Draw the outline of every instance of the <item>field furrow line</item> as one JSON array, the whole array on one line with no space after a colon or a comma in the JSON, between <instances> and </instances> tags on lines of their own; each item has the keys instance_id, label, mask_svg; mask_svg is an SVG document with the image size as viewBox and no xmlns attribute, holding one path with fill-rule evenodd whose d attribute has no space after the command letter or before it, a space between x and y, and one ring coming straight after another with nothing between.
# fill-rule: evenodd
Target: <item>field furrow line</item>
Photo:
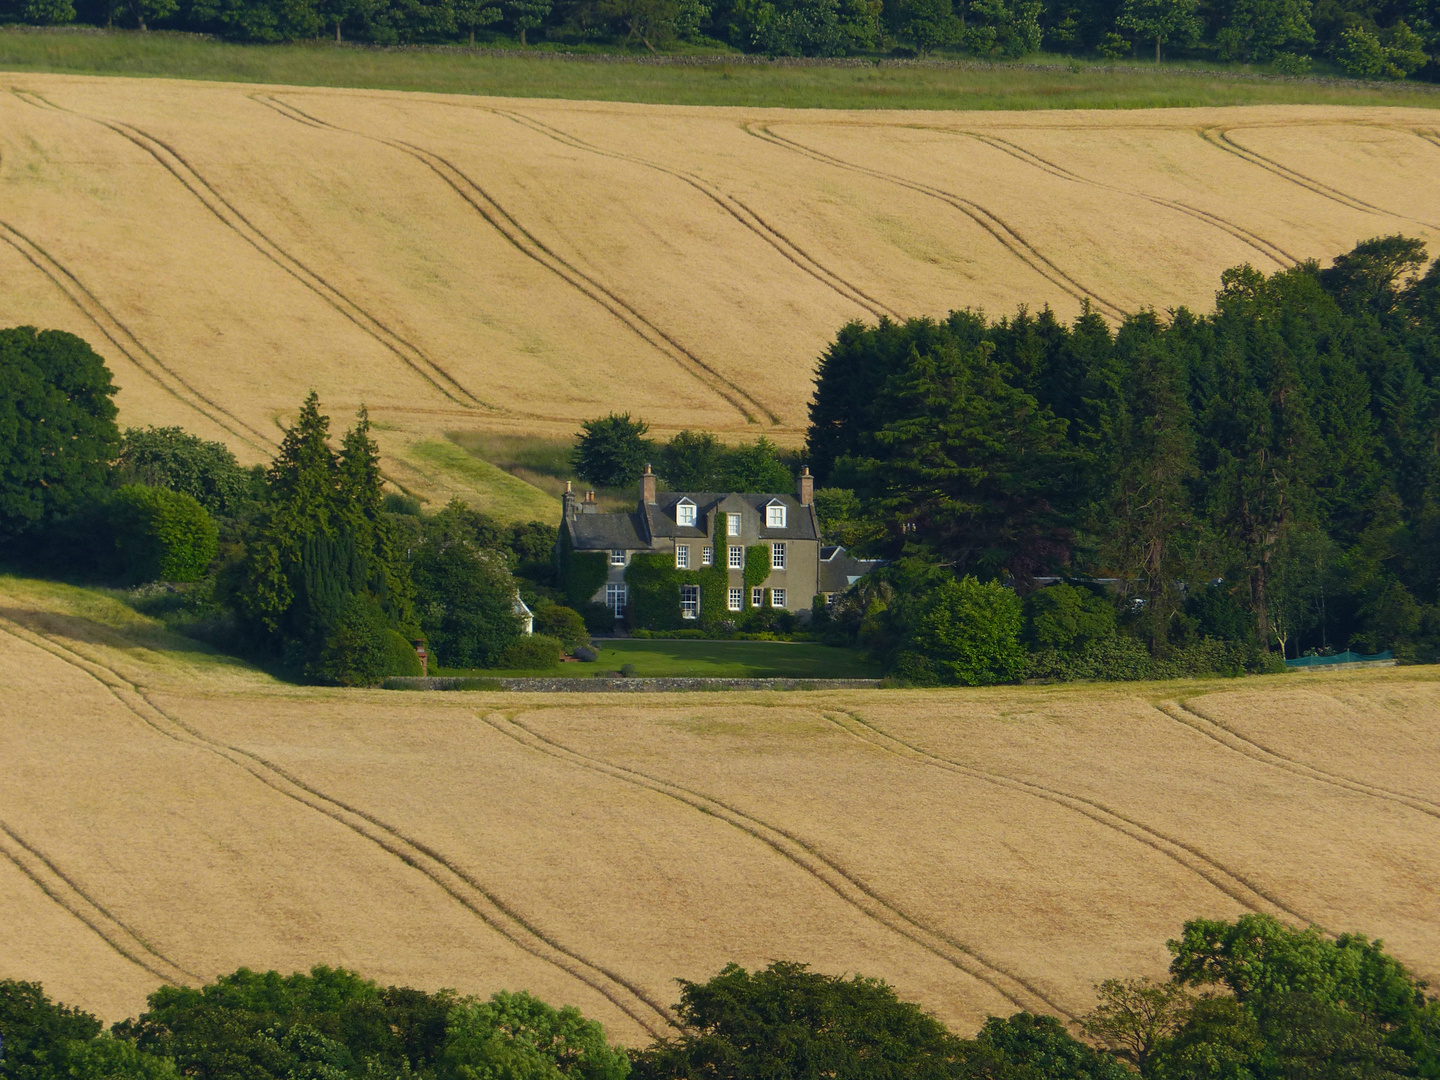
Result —
<instances>
[{"instance_id":1,"label":"field furrow line","mask_svg":"<svg viewBox=\"0 0 1440 1080\"><path fill-rule=\"evenodd\" d=\"M167 170L219 220L266 258L318 296L353 324L378 342L439 393L461 406L479 407L498 412L503 410L480 399L416 345L401 336L335 286L272 240L222 195L172 146L133 125L105 120L96 120L103 126L121 135L149 154Z\"/></svg>"},{"instance_id":2,"label":"field furrow line","mask_svg":"<svg viewBox=\"0 0 1440 1080\"><path fill-rule=\"evenodd\" d=\"M122 137L153 158L225 226L376 341L441 394L463 407L480 407L499 412L504 411L479 399L428 355L283 248L246 217L171 145L134 125L89 115L58 106L32 91L15 91L23 100L83 118Z\"/></svg>"},{"instance_id":3,"label":"field furrow line","mask_svg":"<svg viewBox=\"0 0 1440 1080\"><path fill-rule=\"evenodd\" d=\"M791 832L714 797L654 775L577 751L526 726L512 716L477 715L478 719L499 733L534 750L570 764L667 797L736 828L764 844L828 888L851 907L975 979L986 984L1019 1009L1034 1010L1038 1005L1073 1021L1076 1015L1032 983L949 935L930 926L886 898L833 857Z\"/></svg>"},{"instance_id":4,"label":"field furrow line","mask_svg":"<svg viewBox=\"0 0 1440 1080\"><path fill-rule=\"evenodd\" d=\"M1240 754L1301 777L1374 798L1397 803L1440 820L1440 802L1367 782L1310 764L1298 758L1284 754L1244 735L1227 725L1203 714L1183 701L1161 703L1156 708L1169 718Z\"/></svg>"},{"instance_id":5,"label":"field furrow line","mask_svg":"<svg viewBox=\"0 0 1440 1080\"><path fill-rule=\"evenodd\" d=\"M1311 178L1241 145L1229 137L1232 127L1208 126L1198 129L1200 136L1210 144L1325 198L1361 212L1410 221L1428 228L1440 228L1432 223L1382 208Z\"/></svg>"},{"instance_id":6,"label":"field furrow line","mask_svg":"<svg viewBox=\"0 0 1440 1080\"><path fill-rule=\"evenodd\" d=\"M56 904L92 931L120 956L169 985L186 987L204 980L177 964L155 948L139 933L118 918L82 889L49 858L31 843L22 838L9 824L0 819L0 853Z\"/></svg>"},{"instance_id":7,"label":"field furrow line","mask_svg":"<svg viewBox=\"0 0 1440 1080\"><path fill-rule=\"evenodd\" d=\"M277 445L262 433L207 397L154 355L73 273L33 240L8 223L0 221L0 237L51 282L139 372L184 406L198 413L217 426L258 451L267 452Z\"/></svg>"},{"instance_id":8,"label":"field furrow line","mask_svg":"<svg viewBox=\"0 0 1440 1080\"><path fill-rule=\"evenodd\" d=\"M1277 245L1240 225L1219 215L1185 203L1094 180L1071 171L1005 139L984 133L969 131L958 132L969 136L1036 168L1062 179L1138 198L1192 217L1225 232L1283 267L1296 265L1300 261Z\"/></svg>"},{"instance_id":9,"label":"field furrow line","mask_svg":"<svg viewBox=\"0 0 1440 1080\"><path fill-rule=\"evenodd\" d=\"M372 814L328 794L252 752L212 738L157 706L140 687L113 669L11 620L0 616L0 629L85 673L103 685L119 703L149 729L173 741L212 754L240 768L277 793L327 817L424 875L471 914L527 953L559 969L602 995L654 1037L660 1038L674 1024L668 1010L632 981L590 960L561 943L433 847L412 838Z\"/></svg>"},{"instance_id":10,"label":"field furrow line","mask_svg":"<svg viewBox=\"0 0 1440 1080\"><path fill-rule=\"evenodd\" d=\"M897 175L854 163L814 149L803 143L775 134L767 125L747 122L741 124L742 130L761 140L832 166L866 175L900 186L945 203L968 217L988 233L1008 251L1038 274L1077 300L1089 300L1114 318L1123 319L1126 313L1122 309L1081 284L1033 246L1016 230L999 217L979 204L947 191Z\"/></svg>"},{"instance_id":11,"label":"field furrow line","mask_svg":"<svg viewBox=\"0 0 1440 1080\"><path fill-rule=\"evenodd\" d=\"M329 124L276 97L263 94L252 99L293 120L372 140L415 159L431 170L512 247L558 277L612 315L646 343L737 410L750 423L756 422L756 413L763 414L773 425L780 422L778 415L646 317L639 310L612 289L569 262L537 238L483 188L446 158L414 144Z\"/></svg>"},{"instance_id":12,"label":"field furrow line","mask_svg":"<svg viewBox=\"0 0 1440 1080\"><path fill-rule=\"evenodd\" d=\"M833 715L823 714L827 720L872 746L910 761L951 772L1060 805L1153 850L1185 868L1249 910L1266 914L1281 913L1306 926L1314 921L1238 871L1229 868L1192 843L1167 834L1091 798L994 771L982 769L947 758L890 734L853 712L844 713L850 725Z\"/></svg>"},{"instance_id":13,"label":"field furrow line","mask_svg":"<svg viewBox=\"0 0 1440 1080\"><path fill-rule=\"evenodd\" d=\"M636 164L675 178L698 191L717 205L736 221L774 249L785 259L845 299L860 306L876 317L889 317L903 322L903 316L836 272L823 265L739 199L698 175L682 170L674 169L638 156L603 149L542 121L517 113L492 108L486 110L520 125L538 134L584 152Z\"/></svg>"}]
</instances>

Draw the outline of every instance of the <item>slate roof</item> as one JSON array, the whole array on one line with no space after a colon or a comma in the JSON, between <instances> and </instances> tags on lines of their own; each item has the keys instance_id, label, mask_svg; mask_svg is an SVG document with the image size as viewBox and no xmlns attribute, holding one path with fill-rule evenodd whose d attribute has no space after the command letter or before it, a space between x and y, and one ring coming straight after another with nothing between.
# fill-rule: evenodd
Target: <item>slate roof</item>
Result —
<instances>
[{"instance_id":1,"label":"slate roof","mask_svg":"<svg viewBox=\"0 0 1440 1080\"><path fill-rule=\"evenodd\" d=\"M759 538L763 540L820 540L813 507L802 506L796 495L696 492L659 492L655 504L641 504L635 511L618 513L578 513L567 521L576 550L652 549L655 539L703 539L717 536L717 513L731 512L738 503L749 508L759 519ZM765 525L766 506L776 499L786 506L786 528L770 528ZM697 507L696 526L682 526L677 523L676 505L687 498Z\"/></svg>"},{"instance_id":2,"label":"slate roof","mask_svg":"<svg viewBox=\"0 0 1440 1080\"><path fill-rule=\"evenodd\" d=\"M642 549L650 546L648 540L643 539L643 526L637 513L581 513L572 518L569 523L574 547L581 550Z\"/></svg>"},{"instance_id":3,"label":"slate roof","mask_svg":"<svg viewBox=\"0 0 1440 1080\"><path fill-rule=\"evenodd\" d=\"M818 592L823 593L842 593L860 577L883 564L884 560L873 560L859 559L850 555L844 547L839 545L821 547L820 555Z\"/></svg>"},{"instance_id":4,"label":"slate roof","mask_svg":"<svg viewBox=\"0 0 1440 1080\"><path fill-rule=\"evenodd\" d=\"M760 522L759 533L762 539L819 540L816 522L810 507L802 506L794 494L745 494L702 492L662 492L657 494L655 504L645 506L644 511L651 535L656 537L697 538L715 535L713 518L723 502L742 503L757 514ZM777 499L787 507L785 529L768 528L765 524L765 507ZM677 525L675 507L682 499L688 499L697 505L696 527Z\"/></svg>"}]
</instances>

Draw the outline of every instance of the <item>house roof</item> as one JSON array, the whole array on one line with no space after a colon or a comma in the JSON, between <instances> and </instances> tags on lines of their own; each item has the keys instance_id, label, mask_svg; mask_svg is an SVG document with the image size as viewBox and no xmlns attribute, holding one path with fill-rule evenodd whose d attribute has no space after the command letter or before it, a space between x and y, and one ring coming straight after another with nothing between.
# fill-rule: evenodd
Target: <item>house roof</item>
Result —
<instances>
[{"instance_id":1,"label":"house roof","mask_svg":"<svg viewBox=\"0 0 1440 1080\"><path fill-rule=\"evenodd\" d=\"M842 545L822 546L820 555L818 591L822 593L842 593L863 575L883 564L884 560L859 559L849 554Z\"/></svg>"},{"instance_id":2,"label":"house roof","mask_svg":"<svg viewBox=\"0 0 1440 1080\"><path fill-rule=\"evenodd\" d=\"M583 550L642 549L650 546L648 540L644 538L643 527L636 513L596 513L592 514L580 514L570 519L569 524L574 547Z\"/></svg>"},{"instance_id":3,"label":"house roof","mask_svg":"<svg viewBox=\"0 0 1440 1080\"><path fill-rule=\"evenodd\" d=\"M650 536L680 539L712 536L716 534L715 517L717 513L743 511L746 507L759 517L759 533L761 539L819 540L817 525L811 507L802 506L796 496L770 493L752 494L697 492L662 492L657 494L655 503L642 506ZM786 527L770 528L765 525L765 506L777 501L787 506ZM697 506L696 526L679 526L674 507L685 498Z\"/></svg>"},{"instance_id":4,"label":"house roof","mask_svg":"<svg viewBox=\"0 0 1440 1080\"><path fill-rule=\"evenodd\" d=\"M802 506L796 496L770 493L754 494L702 492L659 492L653 504L640 504L634 511L614 513L575 513L564 522L569 529L574 548L578 550L642 550L654 548L656 539L683 540L688 539L701 540L722 535L720 514L749 511L757 521L760 540L819 540L818 524L811 506ZM777 501L787 507L785 528L771 528L766 525L766 506ZM694 526L679 525L675 507L684 499L696 505L696 522Z\"/></svg>"}]
</instances>

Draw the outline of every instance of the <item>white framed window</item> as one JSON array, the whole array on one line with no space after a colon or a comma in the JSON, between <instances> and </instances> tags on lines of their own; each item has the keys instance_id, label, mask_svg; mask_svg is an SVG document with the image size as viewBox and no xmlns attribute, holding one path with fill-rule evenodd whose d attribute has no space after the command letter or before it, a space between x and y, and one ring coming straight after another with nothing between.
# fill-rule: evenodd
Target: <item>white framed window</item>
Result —
<instances>
[{"instance_id":1,"label":"white framed window","mask_svg":"<svg viewBox=\"0 0 1440 1080\"><path fill-rule=\"evenodd\" d=\"M675 554L675 564L678 569L688 569L690 565L689 554L690 552L689 545L676 545Z\"/></svg>"},{"instance_id":2,"label":"white framed window","mask_svg":"<svg viewBox=\"0 0 1440 1080\"><path fill-rule=\"evenodd\" d=\"M727 535L737 537L741 535L741 515L738 513L727 513Z\"/></svg>"},{"instance_id":3,"label":"white framed window","mask_svg":"<svg viewBox=\"0 0 1440 1080\"><path fill-rule=\"evenodd\" d=\"M612 549L610 552L610 565L615 566L623 566L626 562L626 552L622 549Z\"/></svg>"},{"instance_id":4,"label":"white framed window","mask_svg":"<svg viewBox=\"0 0 1440 1080\"><path fill-rule=\"evenodd\" d=\"M728 547L728 568L733 569L743 569L744 565L744 548L738 545L732 545Z\"/></svg>"},{"instance_id":5,"label":"white framed window","mask_svg":"<svg viewBox=\"0 0 1440 1080\"><path fill-rule=\"evenodd\" d=\"M676 506L676 519L678 525L694 527L696 523L696 505L688 500L682 500Z\"/></svg>"},{"instance_id":6,"label":"white framed window","mask_svg":"<svg viewBox=\"0 0 1440 1080\"><path fill-rule=\"evenodd\" d=\"M775 608L785 608L786 594L784 589L771 589L771 606Z\"/></svg>"},{"instance_id":7,"label":"white framed window","mask_svg":"<svg viewBox=\"0 0 1440 1080\"><path fill-rule=\"evenodd\" d=\"M698 585L680 585L680 602L682 618L693 619L699 617L700 591Z\"/></svg>"},{"instance_id":8,"label":"white framed window","mask_svg":"<svg viewBox=\"0 0 1440 1080\"><path fill-rule=\"evenodd\" d=\"M730 588L728 591L728 609L733 612L737 612L743 609L743 588Z\"/></svg>"},{"instance_id":9,"label":"white framed window","mask_svg":"<svg viewBox=\"0 0 1440 1080\"><path fill-rule=\"evenodd\" d=\"M767 528L786 528L786 508L783 503L773 502L766 506L766 522Z\"/></svg>"},{"instance_id":10,"label":"white framed window","mask_svg":"<svg viewBox=\"0 0 1440 1080\"><path fill-rule=\"evenodd\" d=\"M771 545L772 549L772 569L783 570L786 568L786 544L782 542L776 542Z\"/></svg>"},{"instance_id":11,"label":"white framed window","mask_svg":"<svg viewBox=\"0 0 1440 1080\"><path fill-rule=\"evenodd\" d=\"M618 618L623 616L624 610L628 602L628 588L627 584L606 584L606 597L605 604L614 614Z\"/></svg>"},{"instance_id":12,"label":"white framed window","mask_svg":"<svg viewBox=\"0 0 1440 1080\"><path fill-rule=\"evenodd\" d=\"M751 604L752 607L759 608L763 606L764 592L763 587L752 587Z\"/></svg>"},{"instance_id":13,"label":"white framed window","mask_svg":"<svg viewBox=\"0 0 1440 1080\"><path fill-rule=\"evenodd\" d=\"M714 547L707 545L702 548L701 565L707 567L713 565L714 559Z\"/></svg>"},{"instance_id":14,"label":"white framed window","mask_svg":"<svg viewBox=\"0 0 1440 1080\"><path fill-rule=\"evenodd\" d=\"M836 594L832 593L824 593L825 605L827 609L833 609L836 601Z\"/></svg>"}]
</instances>

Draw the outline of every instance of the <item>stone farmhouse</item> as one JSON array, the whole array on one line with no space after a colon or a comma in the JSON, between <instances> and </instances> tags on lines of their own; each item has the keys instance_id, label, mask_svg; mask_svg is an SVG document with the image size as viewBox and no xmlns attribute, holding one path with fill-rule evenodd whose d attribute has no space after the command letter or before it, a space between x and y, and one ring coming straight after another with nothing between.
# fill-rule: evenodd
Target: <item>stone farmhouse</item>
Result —
<instances>
[{"instance_id":1,"label":"stone farmhouse","mask_svg":"<svg viewBox=\"0 0 1440 1080\"><path fill-rule=\"evenodd\" d=\"M579 500L568 488L563 497L563 528L571 551L603 553L608 569L605 580L591 598L622 617L630 600L627 571L636 555L658 553L673 558L675 569L685 571L721 566L727 569L726 609L732 614L755 608L789 611L806 620L818 595L829 602L878 562L851 558L842 546L823 545L813 502L814 478L803 468L795 494L755 494L657 491L657 478L647 465L640 479L639 499L633 512L600 513L592 491ZM682 619L699 619L702 601L699 585L679 584L675 598ZM768 573L759 584L745 584L746 551L762 544L768 557Z\"/></svg>"}]
</instances>

